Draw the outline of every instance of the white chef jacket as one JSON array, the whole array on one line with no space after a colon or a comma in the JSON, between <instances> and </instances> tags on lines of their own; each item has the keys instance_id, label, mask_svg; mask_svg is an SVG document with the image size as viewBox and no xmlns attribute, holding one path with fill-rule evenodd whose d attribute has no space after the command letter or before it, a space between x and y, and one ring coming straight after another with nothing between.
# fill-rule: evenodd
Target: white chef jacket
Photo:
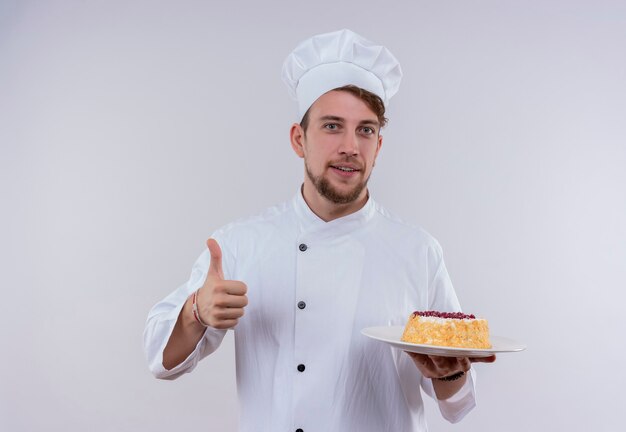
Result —
<instances>
[{"instance_id":1,"label":"white chef jacket","mask_svg":"<svg viewBox=\"0 0 626 432\"><path fill-rule=\"evenodd\" d=\"M372 326L403 325L414 310L460 311L460 307L443 261L441 248L437 241L422 229L408 225L390 214L370 198L361 210L327 223L313 213L299 191L293 200L271 208L258 216L231 223L212 235L222 245L224 278L247 283L249 304L235 329L236 370L240 412L240 431L361 431L427 431L420 389L434 397L431 379L424 378L406 353L362 335L361 329ZM166 371L162 364L162 354L186 298L204 283L210 261L210 254L207 249L195 263L189 281L153 307L149 314L144 335L145 349L151 371L158 378L172 379L193 370L200 360L218 348L226 331L209 328L188 358L175 368ZM458 421L475 406L473 370L464 388L450 399L438 402L441 414L452 423Z\"/></svg>"}]
</instances>

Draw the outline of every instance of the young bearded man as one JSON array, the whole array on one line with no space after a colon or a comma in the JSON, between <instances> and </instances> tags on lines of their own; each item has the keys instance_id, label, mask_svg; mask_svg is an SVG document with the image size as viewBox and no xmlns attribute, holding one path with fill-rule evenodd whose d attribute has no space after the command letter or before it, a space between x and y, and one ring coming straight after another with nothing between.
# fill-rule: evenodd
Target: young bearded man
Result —
<instances>
[{"instance_id":1,"label":"young bearded man","mask_svg":"<svg viewBox=\"0 0 626 432\"><path fill-rule=\"evenodd\" d=\"M347 30L312 37L300 45L288 58L282 71L298 102L302 121L290 129L291 147L304 162L304 181L293 199L246 220L232 223L214 233L192 271L190 280L150 310L144 337L150 368L157 377L171 379L194 369L199 360L217 349L227 329L234 328L238 391L240 402L240 431L426 431L420 388L437 399L442 415L455 423L475 406L472 362L495 360L428 356L404 353L362 336L359 331L368 326L403 325L413 310L461 310L444 264L440 246L429 234L392 216L369 196L367 184L383 142L381 130L386 124L385 104L398 88L401 75L399 64L389 51Z\"/></svg>"}]
</instances>

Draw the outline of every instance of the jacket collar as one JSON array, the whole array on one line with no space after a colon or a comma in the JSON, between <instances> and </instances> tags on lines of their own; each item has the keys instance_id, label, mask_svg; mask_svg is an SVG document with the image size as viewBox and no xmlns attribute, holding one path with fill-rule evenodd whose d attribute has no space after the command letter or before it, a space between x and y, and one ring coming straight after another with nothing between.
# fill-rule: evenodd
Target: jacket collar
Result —
<instances>
[{"instance_id":1,"label":"jacket collar","mask_svg":"<svg viewBox=\"0 0 626 432\"><path fill-rule=\"evenodd\" d=\"M302 188L300 188L293 199L293 204L302 234L311 233L315 233L319 234L326 233L330 235L344 235L359 229L369 222L373 217L375 213L375 204L372 198L368 196L368 200L362 208L355 212L328 222L324 221L312 211L304 199L302 192Z\"/></svg>"}]
</instances>

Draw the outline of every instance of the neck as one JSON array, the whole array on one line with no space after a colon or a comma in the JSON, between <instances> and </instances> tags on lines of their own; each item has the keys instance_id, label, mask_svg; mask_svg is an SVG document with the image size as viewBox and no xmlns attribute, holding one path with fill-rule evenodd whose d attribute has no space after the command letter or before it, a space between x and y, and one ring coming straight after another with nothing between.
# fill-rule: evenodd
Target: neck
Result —
<instances>
[{"instance_id":1,"label":"neck","mask_svg":"<svg viewBox=\"0 0 626 432\"><path fill-rule=\"evenodd\" d=\"M349 203L343 204L338 204L331 201L321 195L310 182L305 181L302 187L303 198L310 209L321 219L327 222L343 217L356 212L363 208L368 201L369 195L367 188L364 188L360 196L355 200Z\"/></svg>"}]
</instances>

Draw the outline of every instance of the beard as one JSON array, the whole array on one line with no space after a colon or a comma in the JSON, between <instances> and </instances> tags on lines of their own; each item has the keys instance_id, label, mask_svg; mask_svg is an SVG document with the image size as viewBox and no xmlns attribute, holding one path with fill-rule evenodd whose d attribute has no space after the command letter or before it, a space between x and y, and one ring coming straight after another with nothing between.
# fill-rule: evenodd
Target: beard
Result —
<instances>
[{"instance_id":1,"label":"beard","mask_svg":"<svg viewBox=\"0 0 626 432\"><path fill-rule=\"evenodd\" d=\"M357 200L367 185L369 179L369 175L364 181L360 182L350 190L343 193L332 186L330 182L323 175L315 176L311 171L305 159L305 168L307 175L319 194L331 202L337 204L348 204Z\"/></svg>"}]
</instances>

